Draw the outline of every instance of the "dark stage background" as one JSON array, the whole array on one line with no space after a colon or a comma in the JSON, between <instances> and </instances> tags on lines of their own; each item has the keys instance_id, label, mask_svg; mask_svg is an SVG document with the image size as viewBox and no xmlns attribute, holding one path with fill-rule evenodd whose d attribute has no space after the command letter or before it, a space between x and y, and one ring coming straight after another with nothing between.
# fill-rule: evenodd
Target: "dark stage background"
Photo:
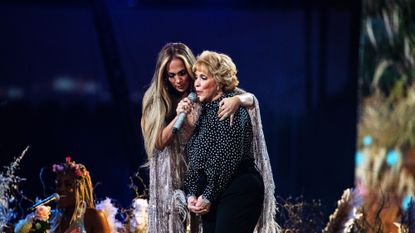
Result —
<instances>
[{"instance_id":1,"label":"dark stage background","mask_svg":"<svg viewBox=\"0 0 415 233\"><path fill-rule=\"evenodd\" d=\"M0 165L7 165L28 145L32 146L22 163L19 175L28 179L20 187L30 199L53 192L51 165L63 161L67 155L87 166L91 172L98 197L110 196L126 207L135 195L129 187L129 179L145 161L145 156L139 123L142 97L154 71L157 53L166 42L184 42L197 54L206 49L224 52L233 58L239 70L240 86L256 95L260 102L263 124L277 188L276 194L283 197L304 195L306 199L320 198L327 207L332 208L344 189L353 186L355 143L356 134L358 37L360 24L360 3L345 1L235 1L138 0L80 1L29 1L16 0L0 2ZM43 175L47 180L45 194L38 173L45 168ZM147 179L145 168L140 170L140 174Z\"/></svg>"}]
</instances>

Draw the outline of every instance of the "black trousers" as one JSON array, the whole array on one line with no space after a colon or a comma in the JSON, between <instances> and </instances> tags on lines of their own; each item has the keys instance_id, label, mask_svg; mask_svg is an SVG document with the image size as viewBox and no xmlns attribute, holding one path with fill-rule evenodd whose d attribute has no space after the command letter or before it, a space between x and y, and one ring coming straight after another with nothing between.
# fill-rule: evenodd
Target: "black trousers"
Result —
<instances>
[{"instance_id":1,"label":"black trousers","mask_svg":"<svg viewBox=\"0 0 415 233\"><path fill-rule=\"evenodd\" d=\"M252 233L261 214L264 196L264 188L263 179L252 163L252 165L243 165L235 175L228 187L212 205L209 213L202 216L204 233Z\"/></svg>"}]
</instances>

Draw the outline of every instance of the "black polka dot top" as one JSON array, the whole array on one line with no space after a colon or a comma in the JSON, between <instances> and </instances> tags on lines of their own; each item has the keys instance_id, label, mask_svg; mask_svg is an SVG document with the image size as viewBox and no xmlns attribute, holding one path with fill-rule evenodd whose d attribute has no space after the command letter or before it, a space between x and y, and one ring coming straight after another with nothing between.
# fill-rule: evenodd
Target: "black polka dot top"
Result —
<instances>
[{"instance_id":1,"label":"black polka dot top","mask_svg":"<svg viewBox=\"0 0 415 233\"><path fill-rule=\"evenodd\" d=\"M214 201L227 187L238 168L242 160L247 159L252 160L253 156L252 141L253 136L252 127L247 109L240 107L235 114L234 119L234 123L231 127L229 118L220 122L217 115L219 108L219 103L223 98L234 96L234 93L228 93L216 100L202 105L202 109L201 114L193 135L190 139L186 149L189 166L184 183L188 195L193 195L197 197L203 194L204 197L210 201Z\"/></svg>"}]
</instances>

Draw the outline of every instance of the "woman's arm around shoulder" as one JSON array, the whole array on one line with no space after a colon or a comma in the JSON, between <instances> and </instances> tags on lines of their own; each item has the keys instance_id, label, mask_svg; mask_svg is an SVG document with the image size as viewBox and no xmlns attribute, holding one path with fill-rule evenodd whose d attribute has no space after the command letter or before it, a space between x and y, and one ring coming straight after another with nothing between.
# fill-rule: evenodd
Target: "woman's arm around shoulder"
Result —
<instances>
[{"instance_id":1,"label":"woman's arm around shoulder","mask_svg":"<svg viewBox=\"0 0 415 233\"><path fill-rule=\"evenodd\" d=\"M228 117L230 118L231 126L233 123L233 119L234 115L240 106L245 107L249 109L253 107L254 107L254 98L253 94L246 92L240 93L235 91L236 95L231 97L225 98L219 103L220 109L219 107L218 116L221 121L226 119Z\"/></svg>"},{"instance_id":2,"label":"woman's arm around shoulder","mask_svg":"<svg viewBox=\"0 0 415 233\"><path fill-rule=\"evenodd\" d=\"M101 211L94 208L87 208L84 217L84 222L87 233L110 233L110 228L105 213Z\"/></svg>"}]
</instances>

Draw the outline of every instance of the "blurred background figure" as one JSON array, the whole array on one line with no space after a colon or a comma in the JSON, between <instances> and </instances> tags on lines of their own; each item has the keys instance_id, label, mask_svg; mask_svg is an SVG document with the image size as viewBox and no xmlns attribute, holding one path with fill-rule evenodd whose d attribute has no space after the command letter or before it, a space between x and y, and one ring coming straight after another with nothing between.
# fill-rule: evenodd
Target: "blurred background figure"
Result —
<instances>
[{"instance_id":1,"label":"blurred background figure","mask_svg":"<svg viewBox=\"0 0 415 233\"><path fill-rule=\"evenodd\" d=\"M415 192L415 120L414 116L415 111L415 29L414 13L415 1L388 2L364 0L360 54L359 93L359 111L357 145L355 161L356 185L363 197L363 207L367 221L373 228L367 232L373 232L380 227L386 232L411 232L415 230L413 221L410 217L415 209L413 201Z\"/></svg>"},{"instance_id":2,"label":"blurred background figure","mask_svg":"<svg viewBox=\"0 0 415 233\"><path fill-rule=\"evenodd\" d=\"M95 208L93 188L89 172L84 165L75 163L68 156L65 163L58 164L53 165L53 170L56 174L56 192L59 196L56 209L50 213L50 207L36 208L35 216L30 215L16 225L15 232L20 233L26 233L37 225L31 223L40 216L44 221L49 220L50 224L50 231L54 233L70 233L74 232L87 233L109 233L110 229L105 214ZM49 208L49 210L44 209Z\"/></svg>"}]
</instances>

